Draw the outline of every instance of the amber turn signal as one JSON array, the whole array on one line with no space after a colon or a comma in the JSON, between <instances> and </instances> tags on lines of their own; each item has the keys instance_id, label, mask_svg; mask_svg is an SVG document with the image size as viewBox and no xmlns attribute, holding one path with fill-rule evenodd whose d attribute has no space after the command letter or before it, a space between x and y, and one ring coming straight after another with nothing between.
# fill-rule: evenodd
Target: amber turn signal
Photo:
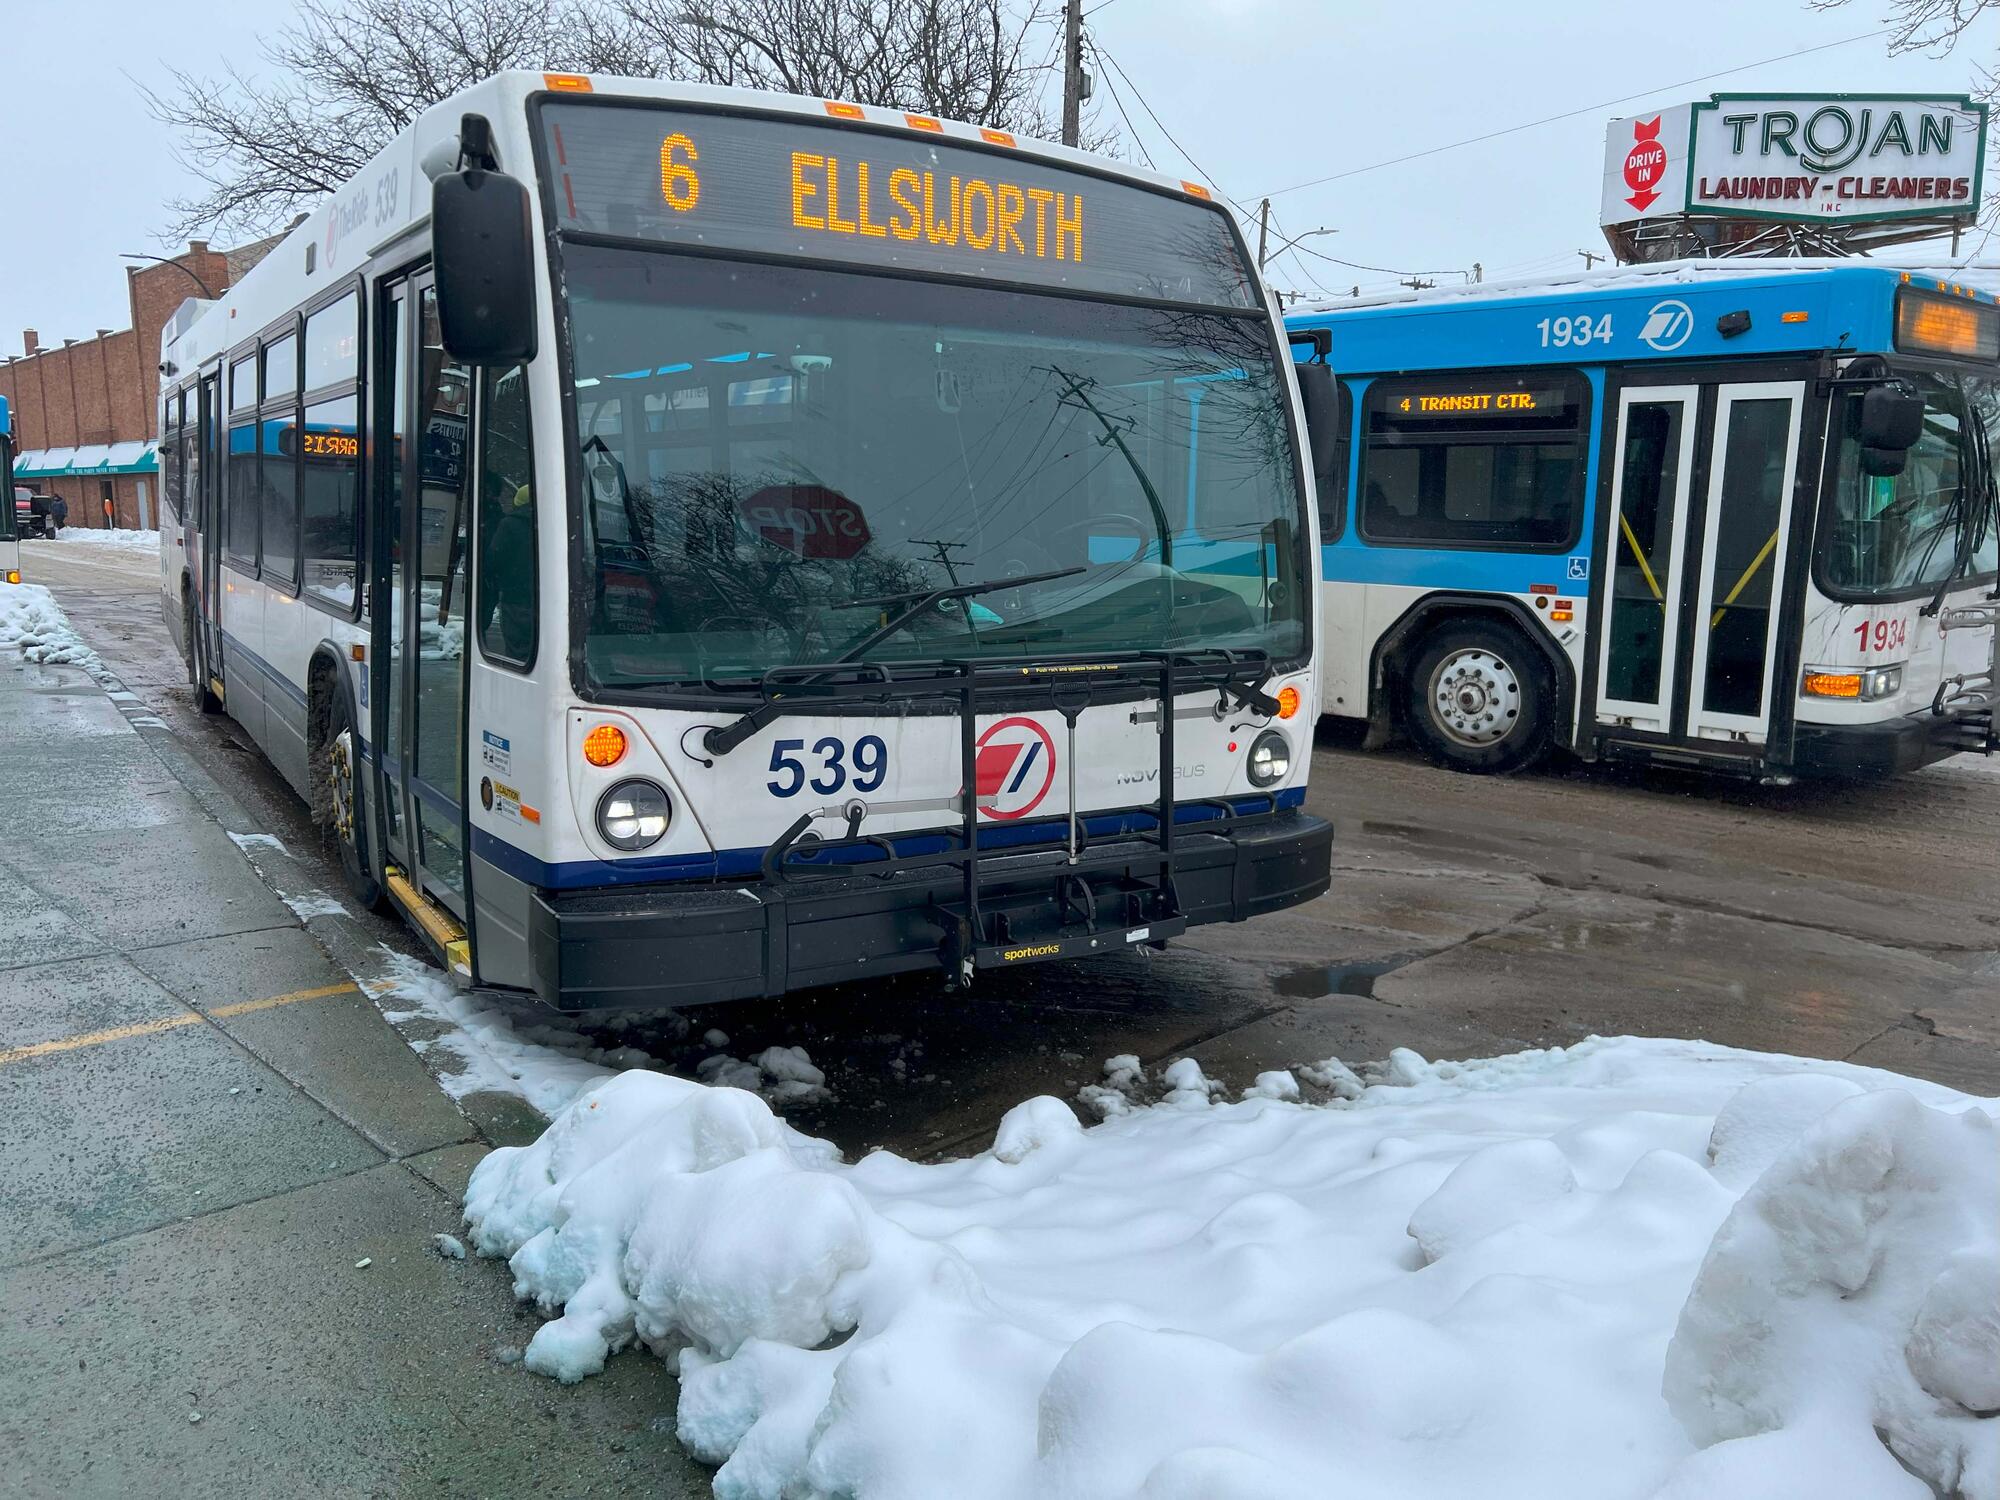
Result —
<instances>
[{"instance_id":1,"label":"amber turn signal","mask_svg":"<svg viewBox=\"0 0 2000 1500\"><path fill-rule=\"evenodd\" d=\"M1289 720L1297 714L1301 703L1301 695L1295 686L1287 685L1281 689L1277 696L1277 716L1282 720Z\"/></svg>"},{"instance_id":2,"label":"amber turn signal","mask_svg":"<svg viewBox=\"0 0 2000 1500\"><path fill-rule=\"evenodd\" d=\"M607 768L617 764L626 753L627 739L624 731L615 725L606 723L595 726L586 735L583 742L583 754L586 761L594 767Z\"/></svg>"}]
</instances>

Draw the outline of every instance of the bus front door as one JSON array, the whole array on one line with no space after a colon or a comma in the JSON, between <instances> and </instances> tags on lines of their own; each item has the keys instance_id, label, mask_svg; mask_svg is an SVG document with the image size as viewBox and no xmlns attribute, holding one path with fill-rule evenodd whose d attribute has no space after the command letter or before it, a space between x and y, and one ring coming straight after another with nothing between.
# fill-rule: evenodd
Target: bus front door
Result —
<instances>
[{"instance_id":1,"label":"bus front door","mask_svg":"<svg viewBox=\"0 0 2000 1500\"><path fill-rule=\"evenodd\" d=\"M387 432L375 545L391 585L378 610L375 657L382 664L382 756L377 786L383 806L384 841L390 862L406 871L419 894L464 922L466 911L463 722L469 476L466 424L471 398L471 372L451 361L442 348L435 293L427 274L384 289L381 351L388 368L380 372Z\"/></svg>"},{"instance_id":2,"label":"bus front door","mask_svg":"<svg viewBox=\"0 0 2000 1500\"><path fill-rule=\"evenodd\" d=\"M1793 500L1805 389L1801 380L1627 387L1620 396L1612 491L1603 544L1605 590L1600 609L1598 724L1602 730L1633 730L1719 749L1762 750L1770 739Z\"/></svg>"}]
</instances>

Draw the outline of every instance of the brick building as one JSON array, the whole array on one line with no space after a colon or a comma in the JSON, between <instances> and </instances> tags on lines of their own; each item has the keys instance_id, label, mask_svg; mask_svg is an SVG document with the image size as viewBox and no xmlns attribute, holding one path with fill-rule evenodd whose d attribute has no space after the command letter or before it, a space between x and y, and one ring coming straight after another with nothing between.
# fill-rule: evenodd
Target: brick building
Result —
<instances>
[{"instance_id":1,"label":"brick building","mask_svg":"<svg viewBox=\"0 0 2000 1500\"><path fill-rule=\"evenodd\" d=\"M199 240L169 260L126 269L131 325L121 330L98 329L90 339L63 338L59 346L44 346L36 329L23 331L24 352L0 362L0 393L11 403L17 453L15 485L66 499L69 525L151 527L159 525L159 484L156 445L160 334L177 307L187 298L221 294L250 269L277 240L278 236L232 251L218 251Z\"/></svg>"}]
</instances>

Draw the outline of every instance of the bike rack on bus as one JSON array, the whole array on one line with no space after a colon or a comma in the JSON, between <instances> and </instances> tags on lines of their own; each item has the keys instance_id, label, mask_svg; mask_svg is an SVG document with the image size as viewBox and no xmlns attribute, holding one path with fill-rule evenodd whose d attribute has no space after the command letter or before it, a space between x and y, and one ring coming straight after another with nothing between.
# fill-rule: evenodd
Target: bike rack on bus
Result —
<instances>
[{"instance_id":1,"label":"bike rack on bus","mask_svg":"<svg viewBox=\"0 0 2000 1500\"><path fill-rule=\"evenodd\" d=\"M945 931L944 962L955 983L967 983L978 967L1081 955L1115 945L1160 944L1187 927L1174 885L1176 810L1174 787L1175 699L1192 691L1215 690L1218 718L1236 710L1273 718L1278 704L1260 688L1271 672L1267 651L1214 649L1197 651L1121 653L1086 662L985 662L955 660L901 670L885 664L774 668L757 680L758 707L751 711L760 727L778 717L875 704L907 712L925 707L958 720L961 791L928 805L957 813L957 827L908 831L892 837L863 833L861 825L873 810L861 799L804 812L765 850L762 873L770 883L865 877L890 879L940 866L958 870L958 898L936 904L935 916ZM1070 786L1062 863L1052 867L1058 931L1027 940L1017 934L1007 910L990 910L985 898L996 879L994 861L1015 859L1010 880L1034 879L1017 857L1038 855L1047 866L1049 848L982 845L977 774L979 716L1038 711L1059 713L1067 727ZM1155 722L1159 744L1158 796L1149 802L1091 814L1116 819L1115 845L1093 855L1075 793L1075 727L1085 708L1131 704L1131 722ZM943 849L906 853L897 843L930 837L949 840ZM1219 821L1239 815L1231 800L1203 798L1187 805L1215 807ZM813 823L846 820L846 831L832 839L812 833ZM1091 881L1114 875L1109 892ZM895 811L918 810L905 801Z\"/></svg>"}]
</instances>

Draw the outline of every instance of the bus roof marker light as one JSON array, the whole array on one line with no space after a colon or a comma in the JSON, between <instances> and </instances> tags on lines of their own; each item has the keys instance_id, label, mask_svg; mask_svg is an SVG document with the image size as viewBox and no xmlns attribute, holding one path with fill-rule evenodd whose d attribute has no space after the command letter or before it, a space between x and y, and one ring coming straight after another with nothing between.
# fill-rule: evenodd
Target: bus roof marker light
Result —
<instances>
[{"instance_id":1,"label":"bus roof marker light","mask_svg":"<svg viewBox=\"0 0 2000 1500\"><path fill-rule=\"evenodd\" d=\"M859 105L833 101L823 101L823 107L829 116L845 119L865 119L865 113Z\"/></svg>"},{"instance_id":2,"label":"bus roof marker light","mask_svg":"<svg viewBox=\"0 0 2000 1500\"><path fill-rule=\"evenodd\" d=\"M614 724L600 723L587 732L583 742L583 756L587 763L600 769L614 766L624 757L627 747L627 739L624 731Z\"/></svg>"},{"instance_id":3,"label":"bus roof marker light","mask_svg":"<svg viewBox=\"0 0 2000 1500\"><path fill-rule=\"evenodd\" d=\"M1016 138L1010 132L989 128L981 128L980 133L981 138L989 144L1011 147L1016 147Z\"/></svg>"},{"instance_id":4,"label":"bus roof marker light","mask_svg":"<svg viewBox=\"0 0 2000 1500\"><path fill-rule=\"evenodd\" d=\"M1210 189L1200 184L1184 180L1181 185L1187 194L1203 201L1212 201L1213 196Z\"/></svg>"},{"instance_id":5,"label":"bus roof marker light","mask_svg":"<svg viewBox=\"0 0 2000 1500\"><path fill-rule=\"evenodd\" d=\"M904 117L905 121L910 128L931 132L942 132L943 126L939 120L928 116L912 113L906 113Z\"/></svg>"},{"instance_id":6,"label":"bus roof marker light","mask_svg":"<svg viewBox=\"0 0 2000 1500\"><path fill-rule=\"evenodd\" d=\"M544 73L545 87L552 91L589 93L593 91L592 81L586 75L567 73Z\"/></svg>"}]
</instances>

